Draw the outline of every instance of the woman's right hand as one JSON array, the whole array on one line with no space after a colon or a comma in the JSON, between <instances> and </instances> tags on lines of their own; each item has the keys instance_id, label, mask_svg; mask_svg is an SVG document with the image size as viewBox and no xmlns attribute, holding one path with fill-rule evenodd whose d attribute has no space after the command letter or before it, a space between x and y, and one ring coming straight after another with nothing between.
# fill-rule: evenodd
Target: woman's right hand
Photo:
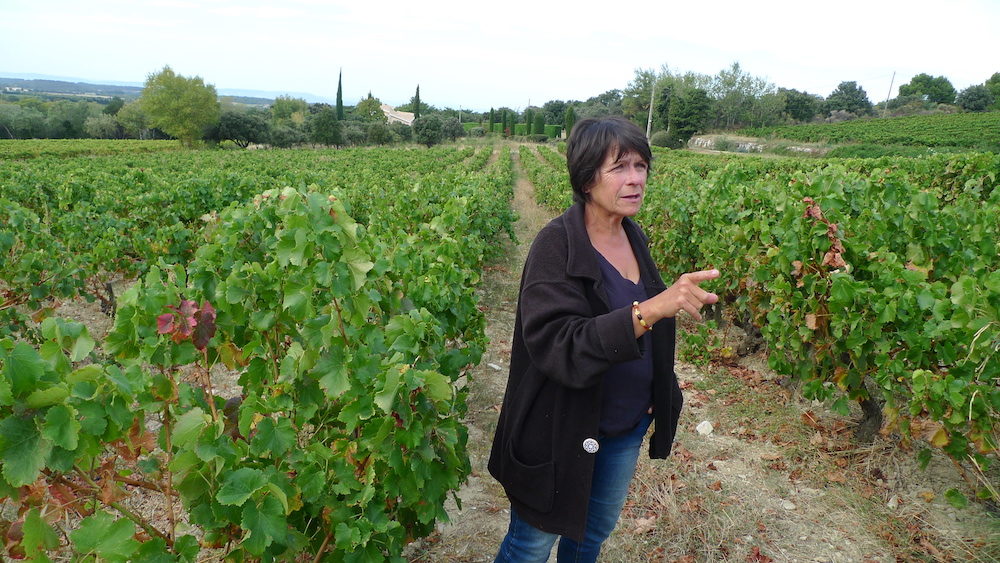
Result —
<instances>
[{"instance_id":1,"label":"woman's right hand","mask_svg":"<svg viewBox=\"0 0 1000 563\"><path fill-rule=\"evenodd\" d=\"M685 311L695 319L701 321L702 317L700 311L704 305L717 303L718 299L716 294L706 291L698 286L703 282L718 278L721 274L717 269L685 273L680 276L676 282L659 294L639 304L640 313L645 321L651 325L660 319L674 317L681 311ZM637 335L645 331L638 323L638 319L634 318L634 323L637 329Z\"/></svg>"}]
</instances>

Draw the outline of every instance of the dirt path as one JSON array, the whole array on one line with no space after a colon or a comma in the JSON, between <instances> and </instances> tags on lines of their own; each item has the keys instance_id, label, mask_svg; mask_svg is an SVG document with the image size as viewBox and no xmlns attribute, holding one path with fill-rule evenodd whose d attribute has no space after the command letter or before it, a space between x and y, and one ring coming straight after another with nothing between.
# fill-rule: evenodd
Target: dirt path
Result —
<instances>
[{"instance_id":1,"label":"dirt path","mask_svg":"<svg viewBox=\"0 0 1000 563\"><path fill-rule=\"evenodd\" d=\"M467 422L469 429L469 452L473 472L459 493L462 503L462 511L452 504L448 509L453 521L441 526L438 533L411 546L407 555L411 562L468 562L491 561L506 530L509 505L501 487L489 474L486 467L491 443L506 383L511 351L511 344L521 270L530 244L537 233L554 215L535 204L533 187L521 171L517 149L513 147L512 153L517 178L513 206L519 217L515 227L518 244L511 244L504 260L489 267L485 273L480 293L480 301L487 318L487 333L490 343L481 363L472 373Z\"/></svg>"},{"instance_id":2,"label":"dirt path","mask_svg":"<svg viewBox=\"0 0 1000 563\"><path fill-rule=\"evenodd\" d=\"M807 402L778 384L779 379L768 371L762 355L735 363L715 362L699 367L681 361L676 368L687 398L674 452L668 461L652 461L642 456L619 526L606 545L602 562L669 561L818 561L831 562L924 560L953 561L993 561L998 555L997 523L978 506L960 512L944 502L944 491L962 481L949 462L937 456L926 471L917 470L914 452L901 450L888 437L863 448L850 442L850 419L831 414L823 405ZM410 546L405 556L412 562L491 562L507 526L509 505L500 487L485 468L506 380L520 271L533 236L554 215L537 205L514 150L517 183L513 205L520 217L516 227L519 244L511 246L507 259L488 268L481 291L491 342L481 365L472 372L468 421L472 475L459 493L463 507L449 506L450 523L440 525L437 533ZM699 331L692 323L682 323L679 334L681 358L691 345L684 342ZM709 351L726 347L724 340Z\"/></svg>"}]
</instances>

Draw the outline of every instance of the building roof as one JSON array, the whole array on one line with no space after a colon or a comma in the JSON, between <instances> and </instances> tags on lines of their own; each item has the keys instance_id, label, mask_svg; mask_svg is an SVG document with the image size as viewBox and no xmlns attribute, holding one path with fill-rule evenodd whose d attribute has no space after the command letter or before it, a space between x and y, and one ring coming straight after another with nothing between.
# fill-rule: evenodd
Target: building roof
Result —
<instances>
[{"instance_id":1,"label":"building roof","mask_svg":"<svg viewBox=\"0 0 1000 563\"><path fill-rule=\"evenodd\" d=\"M414 114L410 112L404 112L395 110L393 107L383 103L381 107L387 118L388 123L399 122L409 126L412 125L415 118Z\"/></svg>"}]
</instances>

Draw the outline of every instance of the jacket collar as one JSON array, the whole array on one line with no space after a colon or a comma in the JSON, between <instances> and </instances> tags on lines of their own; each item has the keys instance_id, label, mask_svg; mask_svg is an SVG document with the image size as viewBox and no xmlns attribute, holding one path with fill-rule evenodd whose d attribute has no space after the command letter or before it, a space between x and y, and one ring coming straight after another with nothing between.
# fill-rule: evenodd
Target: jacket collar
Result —
<instances>
[{"instance_id":1,"label":"jacket collar","mask_svg":"<svg viewBox=\"0 0 1000 563\"><path fill-rule=\"evenodd\" d=\"M595 281L597 288L602 285L603 280L596 252L591 243L585 224L585 203L576 202L563 214L568 243L567 275L588 278ZM643 282L649 294L654 295L664 289L663 283L658 281L659 277L654 275L655 266L645 259L646 253L642 251L648 244L648 240L635 221L626 216L623 220L623 226L635 253Z\"/></svg>"},{"instance_id":2,"label":"jacket collar","mask_svg":"<svg viewBox=\"0 0 1000 563\"><path fill-rule=\"evenodd\" d=\"M568 244L567 273L572 276L590 278L600 282L602 278L598 261L585 226L585 204L577 202L564 213Z\"/></svg>"}]
</instances>

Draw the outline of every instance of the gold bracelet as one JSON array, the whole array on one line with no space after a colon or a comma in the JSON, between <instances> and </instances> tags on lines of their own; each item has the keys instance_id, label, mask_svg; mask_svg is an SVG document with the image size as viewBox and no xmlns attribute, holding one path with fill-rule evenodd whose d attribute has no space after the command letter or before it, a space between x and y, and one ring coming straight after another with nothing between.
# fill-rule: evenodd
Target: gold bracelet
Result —
<instances>
[{"instance_id":1,"label":"gold bracelet","mask_svg":"<svg viewBox=\"0 0 1000 563\"><path fill-rule=\"evenodd\" d=\"M644 319L640 311L638 301L633 301L632 308L633 314L637 319L641 327L648 331L652 331L652 326L649 325Z\"/></svg>"}]
</instances>

